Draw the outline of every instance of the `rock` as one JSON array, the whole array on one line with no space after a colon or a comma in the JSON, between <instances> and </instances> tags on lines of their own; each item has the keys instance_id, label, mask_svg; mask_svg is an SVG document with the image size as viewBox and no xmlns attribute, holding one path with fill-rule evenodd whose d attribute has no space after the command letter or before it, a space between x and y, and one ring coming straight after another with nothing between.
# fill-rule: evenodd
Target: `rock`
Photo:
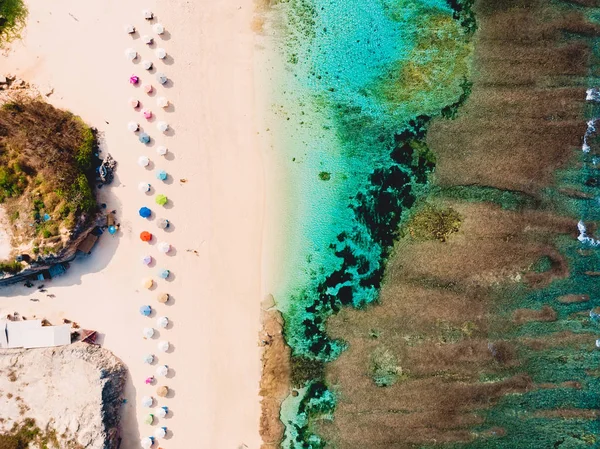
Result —
<instances>
[{"instance_id":1,"label":"rock","mask_svg":"<svg viewBox=\"0 0 600 449\"><path fill-rule=\"evenodd\" d=\"M25 87L25 81L21 79L16 79L12 82L11 87L21 88L20 87Z\"/></svg>"},{"instance_id":2,"label":"rock","mask_svg":"<svg viewBox=\"0 0 600 449\"><path fill-rule=\"evenodd\" d=\"M48 97L54 93L54 91L53 87L49 86L47 86L43 88L41 92L42 94L43 95Z\"/></svg>"},{"instance_id":3,"label":"rock","mask_svg":"<svg viewBox=\"0 0 600 449\"><path fill-rule=\"evenodd\" d=\"M0 85L3 85L8 83L7 77L2 75L0 75Z\"/></svg>"},{"instance_id":4,"label":"rock","mask_svg":"<svg viewBox=\"0 0 600 449\"><path fill-rule=\"evenodd\" d=\"M0 399L0 433L8 432L15 424L19 425L27 418L34 419L37 428L54 430L59 438L60 447L84 447L88 449L109 449L117 447L119 437L118 426L122 404L122 395L126 377L126 369L122 362L107 350L87 343L77 343L66 346L53 348L0 350L0 389L3 393Z\"/></svg>"}]
</instances>

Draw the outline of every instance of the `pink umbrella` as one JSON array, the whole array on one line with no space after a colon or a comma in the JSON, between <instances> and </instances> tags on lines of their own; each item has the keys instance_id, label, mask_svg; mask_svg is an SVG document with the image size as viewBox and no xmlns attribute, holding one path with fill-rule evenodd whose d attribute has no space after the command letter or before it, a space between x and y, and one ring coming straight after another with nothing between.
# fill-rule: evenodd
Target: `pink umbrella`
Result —
<instances>
[{"instance_id":1,"label":"pink umbrella","mask_svg":"<svg viewBox=\"0 0 600 449\"><path fill-rule=\"evenodd\" d=\"M152 85L148 84L144 85L144 91L149 94L152 93L153 89Z\"/></svg>"},{"instance_id":2,"label":"pink umbrella","mask_svg":"<svg viewBox=\"0 0 600 449\"><path fill-rule=\"evenodd\" d=\"M154 383L154 379L155 380L153 376L151 376L147 378L146 377L145 384L150 384Z\"/></svg>"},{"instance_id":3,"label":"pink umbrella","mask_svg":"<svg viewBox=\"0 0 600 449\"><path fill-rule=\"evenodd\" d=\"M142 112L144 117L147 119L148 119L152 118L153 112L147 109L144 109Z\"/></svg>"},{"instance_id":4,"label":"pink umbrella","mask_svg":"<svg viewBox=\"0 0 600 449\"><path fill-rule=\"evenodd\" d=\"M129 82L134 85L138 84L139 80L139 77L135 75L133 75L129 78Z\"/></svg>"}]
</instances>

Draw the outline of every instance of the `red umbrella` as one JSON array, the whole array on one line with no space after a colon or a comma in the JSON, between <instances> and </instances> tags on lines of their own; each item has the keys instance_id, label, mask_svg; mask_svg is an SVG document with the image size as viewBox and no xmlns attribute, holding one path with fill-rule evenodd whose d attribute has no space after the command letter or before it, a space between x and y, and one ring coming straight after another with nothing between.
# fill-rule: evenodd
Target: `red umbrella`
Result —
<instances>
[{"instance_id":1,"label":"red umbrella","mask_svg":"<svg viewBox=\"0 0 600 449\"><path fill-rule=\"evenodd\" d=\"M145 242L149 242L152 238L152 234L146 231L142 231L140 235L140 239Z\"/></svg>"}]
</instances>

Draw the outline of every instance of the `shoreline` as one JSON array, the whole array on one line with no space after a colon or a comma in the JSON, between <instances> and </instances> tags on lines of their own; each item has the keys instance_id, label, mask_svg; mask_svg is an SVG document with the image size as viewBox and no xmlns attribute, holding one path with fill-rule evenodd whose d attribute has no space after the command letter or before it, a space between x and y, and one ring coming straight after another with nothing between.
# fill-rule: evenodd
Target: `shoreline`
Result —
<instances>
[{"instance_id":1,"label":"shoreline","mask_svg":"<svg viewBox=\"0 0 600 449\"><path fill-rule=\"evenodd\" d=\"M39 0L29 1L30 16L23 32L24 41L11 44L11 53L2 60L7 70L45 90L48 85L55 89L48 101L80 116L100 131L102 148L119 162L113 186L100 190L100 200L116 211L122 227L119 237L103 236L90 258L81 258L64 276L45 284L53 299L18 285L2 290L1 312L19 311L22 316L45 316L52 322L65 317L103 334L103 346L122 359L129 369L122 420L122 449L137 448L141 437L153 434L154 428L142 423L148 411L140 408L139 399L155 390L142 381L156 369L141 362L145 353L154 352L158 340L143 341L140 329L151 324L136 311L143 304L150 304L173 323L173 329L162 330L160 338L170 341L173 351L160 356L160 362L168 364L172 374L165 380L173 395L165 400L173 414L160 424L169 427L169 438L160 444L166 449L193 442L196 448L258 447L260 358L257 340L262 292L261 273L264 202L263 161L256 140L256 123L249 119L256 113L252 70L254 46L252 0L243 0L243 7L214 4L198 7L179 0L160 6L155 2L110 3L91 7L71 0L49 5ZM135 47L145 58L152 55L138 39L133 41L122 29L129 22L148 32L140 12L145 8L152 9L169 32L160 43L173 58L162 68L174 84L164 92L175 108L173 113L160 113L172 127L173 135L156 141L169 147L170 161L159 158L153 148L145 148L125 129L129 120L143 121L127 106L128 97L137 96L155 110L154 99L131 89L126 80L133 72L145 77L144 70L124 59L124 48ZM148 269L138 259L150 249L139 242L138 233L146 228L157 234L156 227L137 216L136 210L153 200L136 191L140 181L150 181L158 192L169 195L170 209L155 211L171 220L171 231L159 236L174 246L173 256L157 257L159 266ZM158 168L168 171L171 180L163 185L135 163L139 155L146 153ZM170 269L173 281L158 281L158 289L148 292L139 287L140 279L154 275L160 266ZM174 300L169 307L156 303L156 294L166 290ZM75 60L79 67L75 74L68 68ZM157 138L153 124L147 131Z\"/></svg>"}]
</instances>

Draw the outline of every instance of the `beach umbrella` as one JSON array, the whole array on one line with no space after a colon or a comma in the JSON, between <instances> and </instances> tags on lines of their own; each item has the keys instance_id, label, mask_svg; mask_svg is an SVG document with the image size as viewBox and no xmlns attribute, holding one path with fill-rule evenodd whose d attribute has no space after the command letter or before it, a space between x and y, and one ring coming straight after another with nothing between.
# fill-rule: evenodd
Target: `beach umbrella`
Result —
<instances>
[{"instance_id":1,"label":"beach umbrella","mask_svg":"<svg viewBox=\"0 0 600 449\"><path fill-rule=\"evenodd\" d=\"M152 376L145 378L145 384L150 385L153 383L154 383L155 380L153 376Z\"/></svg>"},{"instance_id":2,"label":"beach umbrella","mask_svg":"<svg viewBox=\"0 0 600 449\"><path fill-rule=\"evenodd\" d=\"M139 107L140 103L139 100L138 100L134 98L130 98L129 101L130 106L134 108L135 108Z\"/></svg>"},{"instance_id":3,"label":"beach umbrella","mask_svg":"<svg viewBox=\"0 0 600 449\"><path fill-rule=\"evenodd\" d=\"M155 52L156 57L160 59L165 59L167 54L165 49L161 48L157 48Z\"/></svg>"},{"instance_id":4,"label":"beach umbrella","mask_svg":"<svg viewBox=\"0 0 600 449\"><path fill-rule=\"evenodd\" d=\"M156 429L154 434L156 438L164 438L166 435L167 428L165 427L160 427Z\"/></svg>"},{"instance_id":5,"label":"beach umbrella","mask_svg":"<svg viewBox=\"0 0 600 449\"><path fill-rule=\"evenodd\" d=\"M135 60L137 57L138 56L136 51L134 49L130 48L129 48L125 50L125 54L127 58L131 61Z\"/></svg>"},{"instance_id":6,"label":"beach umbrella","mask_svg":"<svg viewBox=\"0 0 600 449\"><path fill-rule=\"evenodd\" d=\"M142 258L142 260L143 264L147 266L151 264L153 259L152 256L148 255L147 255Z\"/></svg>"},{"instance_id":7,"label":"beach umbrella","mask_svg":"<svg viewBox=\"0 0 600 449\"><path fill-rule=\"evenodd\" d=\"M153 89L153 86L149 84L145 84L143 87L144 91L148 94L152 93Z\"/></svg>"},{"instance_id":8,"label":"beach umbrella","mask_svg":"<svg viewBox=\"0 0 600 449\"><path fill-rule=\"evenodd\" d=\"M155 282L151 279L149 278L142 280L142 286L147 289L151 289L153 287L154 283Z\"/></svg>"},{"instance_id":9,"label":"beach umbrella","mask_svg":"<svg viewBox=\"0 0 600 449\"><path fill-rule=\"evenodd\" d=\"M109 234L114 235L116 233L117 229L114 225L112 225L108 227L108 230Z\"/></svg>"},{"instance_id":10,"label":"beach umbrella","mask_svg":"<svg viewBox=\"0 0 600 449\"><path fill-rule=\"evenodd\" d=\"M154 443L153 437L146 437L142 439L140 443L143 449L150 449Z\"/></svg>"},{"instance_id":11,"label":"beach umbrella","mask_svg":"<svg viewBox=\"0 0 600 449\"><path fill-rule=\"evenodd\" d=\"M169 277L170 273L171 272L167 269L163 269L159 271L159 276L163 279L167 279Z\"/></svg>"},{"instance_id":12,"label":"beach umbrella","mask_svg":"<svg viewBox=\"0 0 600 449\"><path fill-rule=\"evenodd\" d=\"M157 395L160 397L165 397L167 396L169 391L167 386L161 386L157 388Z\"/></svg>"},{"instance_id":13,"label":"beach umbrella","mask_svg":"<svg viewBox=\"0 0 600 449\"><path fill-rule=\"evenodd\" d=\"M168 153L168 149L166 147L162 146L158 146L156 150L157 153L162 156L166 155Z\"/></svg>"},{"instance_id":14,"label":"beach umbrella","mask_svg":"<svg viewBox=\"0 0 600 449\"><path fill-rule=\"evenodd\" d=\"M150 232L144 231L140 233L140 239L145 242L149 242L152 238L152 234Z\"/></svg>"},{"instance_id":15,"label":"beach umbrella","mask_svg":"<svg viewBox=\"0 0 600 449\"><path fill-rule=\"evenodd\" d=\"M157 301L164 304L164 303L168 302L169 298L169 295L166 293L160 293L157 297Z\"/></svg>"},{"instance_id":16,"label":"beach umbrella","mask_svg":"<svg viewBox=\"0 0 600 449\"><path fill-rule=\"evenodd\" d=\"M167 108L169 105L169 101L164 97L158 97L157 100L157 105L162 108Z\"/></svg>"},{"instance_id":17,"label":"beach umbrella","mask_svg":"<svg viewBox=\"0 0 600 449\"><path fill-rule=\"evenodd\" d=\"M131 121L131 122L128 123L127 128L130 132L134 132L138 131L139 127L139 124L136 122Z\"/></svg>"},{"instance_id":18,"label":"beach umbrella","mask_svg":"<svg viewBox=\"0 0 600 449\"><path fill-rule=\"evenodd\" d=\"M131 25L126 25L125 28L126 33L131 34L135 33L136 31L136 30L135 26Z\"/></svg>"},{"instance_id":19,"label":"beach umbrella","mask_svg":"<svg viewBox=\"0 0 600 449\"><path fill-rule=\"evenodd\" d=\"M157 326L162 328L166 328L167 327L169 323L169 319L165 316L164 316L157 318Z\"/></svg>"},{"instance_id":20,"label":"beach umbrella","mask_svg":"<svg viewBox=\"0 0 600 449\"><path fill-rule=\"evenodd\" d=\"M161 23L157 23L153 25L153 30L156 34L161 35L164 33L164 27Z\"/></svg>"},{"instance_id":21,"label":"beach umbrella","mask_svg":"<svg viewBox=\"0 0 600 449\"><path fill-rule=\"evenodd\" d=\"M153 66L153 63L151 61L145 60L142 63L142 67L146 70L151 70Z\"/></svg>"},{"instance_id":22,"label":"beach umbrella","mask_svg":"<svg viewBox=\"0 0 600 449\"><path fill-rule=\"evenodd\" d=\"M143 334L145 338L152 338L154 334L154 329L152 328L144 328L143 330Z\"/></svg>"},{"instance_id":23,"label":"beach umbrella","mask_svg":"<svg viewBox=\"0 0 600 449\"><path fill-rule=\"evenodd\" d=\"M142 406L145 407L151 407L153 404L153 398L149 396L144 396L141 401Z\"/></svg>"},{"instance_id":24,"label":"beach umbrella","mask_svg":"<svg viewBox=\"0 0 600 449\"><path fill-rule=\"evenodd\" d=\"M153 43L153 39L152 37L148 35L144 35L143 37L142 35L142 40L145 44L150 45Z\"/></svg>"},{"instance_id":25,"label":"beach umbrella","mask_svg":"<svg viewBox=\"0 0 600 449\"><path fill-rule=\"evenodd\" d=\"M161 194L160 194L156 196L155 200L156 204L165 206L164 205L168 202L168 198L165 195Z\"/></svg>"},{"instance_id":26,"label":"beach umbrella","mask_svg":"<svg viewBox=\"0 0 600 449\"><path fill-rule=\"evenodd\" d=\"M149 164L149 158L145 156L140 156L138 159L138 165L140 165L142 167L147 167Z\"/></svg>"},{"instance_id":27,"label":"beach umbrella","mask_svg":"<svg viewBox=\"0 0 600 449\"><path fill-rule=\"evenodd\" d=\"M146 9L145 8L142 12L144 19L148 20L152 20L154 18L154 14L150 10Z\"/></svg>"},{"instance_id":28,"label":"beach umbrella","mask_svg":"<svg viewBox=\"0 0 600 449\"><path fill-rule=\"evenodd\" d=\"M154 360L154 356L151 354L146 354L148 355L144 356L144 360L143 358L144 363L148 364L152 364Z\"/></svg>"},{"instance_id":29,"label":"beach umbrella","mask_svg":"<svg viewBox=\"0 0 600 449\"><path fill-rule=\"evenodd\" d=\"M165 229L169 227L169 220L168 220L164 218L159 218L157 221L157 226L161 229Z\"/></svg>"},{"instance_id":30,"label":"beach umbrella","mask_svg":"<svg viewBox=\"0 0 600 449\"><path fill-rule=\"evenodd\" d=\"M157 81L162 85L164 85L168 80L168 78L165 74L161 73L160 73L156 75L156 77Z\"/></svg>"},{"instance_id":31,"label":"beach umbrella","mask_svg":"<svg viewBox=\"0 0 600 449\"><path fill-rule=\"evenodd\" d=\"M152 414L148 414L144 421L146 425L152 425L154 421L154 415Z\"/></svg>"},{"instance_id":32,"label":"beach umbrella","mask_svg":"<svg viewBox=\"0 0 600 449\"><path fill-rule=\"evenodd\" d=\"M171 250L171 246L169 243L165 242L160 242L158 246L158 250L163 253L167 253Z\"/></svg>"},{"instance_id":33,"label":"beach umbrella","mask_svg":"<svg viewBox=\"0 0 600 449\"><path fill-rule=\"evenodd\" d=\"M149 135L145 133L141 133L139 136L139 141L144 144L148 144L150 141L151 140Z\"/></svg>"},{"instance_id":34,"label":"beach umbrella","mask_svg":"<svg viewBox=\"0 0 600 449\"><path fill-rule=\"evenodd\" d=\"M166 122L162 121L159 121L156 126L158 130L162 132L166 132L169 128L169 126Z\"/></svg>"},{"instance_id":35,"label":"beach umbrella","mask_svg":"<svg viewBox=\"0 0 600 449\"><path fill-rule=\"evenodd\" d=\"M139 310L142 315L145 316L150 316L150 315L152 312L152 310L150 306L146 305L142 306L141 306Z\"/></svg>"},{"instance_id":36,"label":"beach umbrella","mask_svg":"<svg viewBox=\"0 0 600 449\"><path fill-rule=\"evenodd\" d=\"M131 75L129 79L130 84L131 84L135 85L139 83L139 77L135 75Z\"/></svg>"},{"instance_id":37,"label":"beach umbrella","mask_svg":"<svg viewBox=\"0 0 600 449\"><path fill-rule=\"evenodd\" d=\"M170 346L169 342L165 341L160 341L157 346L160 351L162 352L166 352L169 350Z\"/></svg>"},{"instance_id":38,"label":"beach umbrella","mask_svg":"<svg viewBox=\"0 0 600 449\"><path fill-rule=\"evenodd\" d=\"M147 218L151 216L152 212L148 207L143 207L139 209L139 215L143 218Z\"/></svg>"},{"instance_id":39,"label":"beach umbrella","mask_svg":"<svg viewBox=\"0 0 600 449\"><path fill-rule=\"evenodd\" d=\"M149 183L141 182L138 186L139 191L143 193L146 193L150 191L151 186Z\"/></svg>"},{"instance_id":40,"label":"beach umbrella","mask_svg":"<svg viewBox=\"0 0 600 449\"><path fill-rule=\"evenodd\" d=\"M153 115L152 111L148 109L143 109L142 111L143 117L147 119L151 119Z\"/></svg>"},{"instance_id":41,"label":"beach umbrella","mask_svg":"<svg viewBox=\"0 0 600 449\"><path fill-rule=\"evenodd\" d=\"M168 413L168 408L167 406L163 406L159 408L158 407L157 413L160 418L165 418Z\"/></svg>"},{"instance_id":42,"label":"beach umbrella","mask_svg":"<svg viewBox=\"0 0 600 449\"><path fill-rule=\"evenodd\" d=\"M156 177L157 179L165 181L166 180L168 176L166 171L162 170L161 170L156 173Z\"/></svg>"},{"instance_id":43,"label":"beach umbrella","mask_svg":"<svg viewBox=\"0 0 600 449\"><path fill-rule=\"evenodd\" d=\"M166 376L168 373L168 366L166 365L161 365L156 368L156 375L162 377Z\"/></svg>"}]
</instances>

